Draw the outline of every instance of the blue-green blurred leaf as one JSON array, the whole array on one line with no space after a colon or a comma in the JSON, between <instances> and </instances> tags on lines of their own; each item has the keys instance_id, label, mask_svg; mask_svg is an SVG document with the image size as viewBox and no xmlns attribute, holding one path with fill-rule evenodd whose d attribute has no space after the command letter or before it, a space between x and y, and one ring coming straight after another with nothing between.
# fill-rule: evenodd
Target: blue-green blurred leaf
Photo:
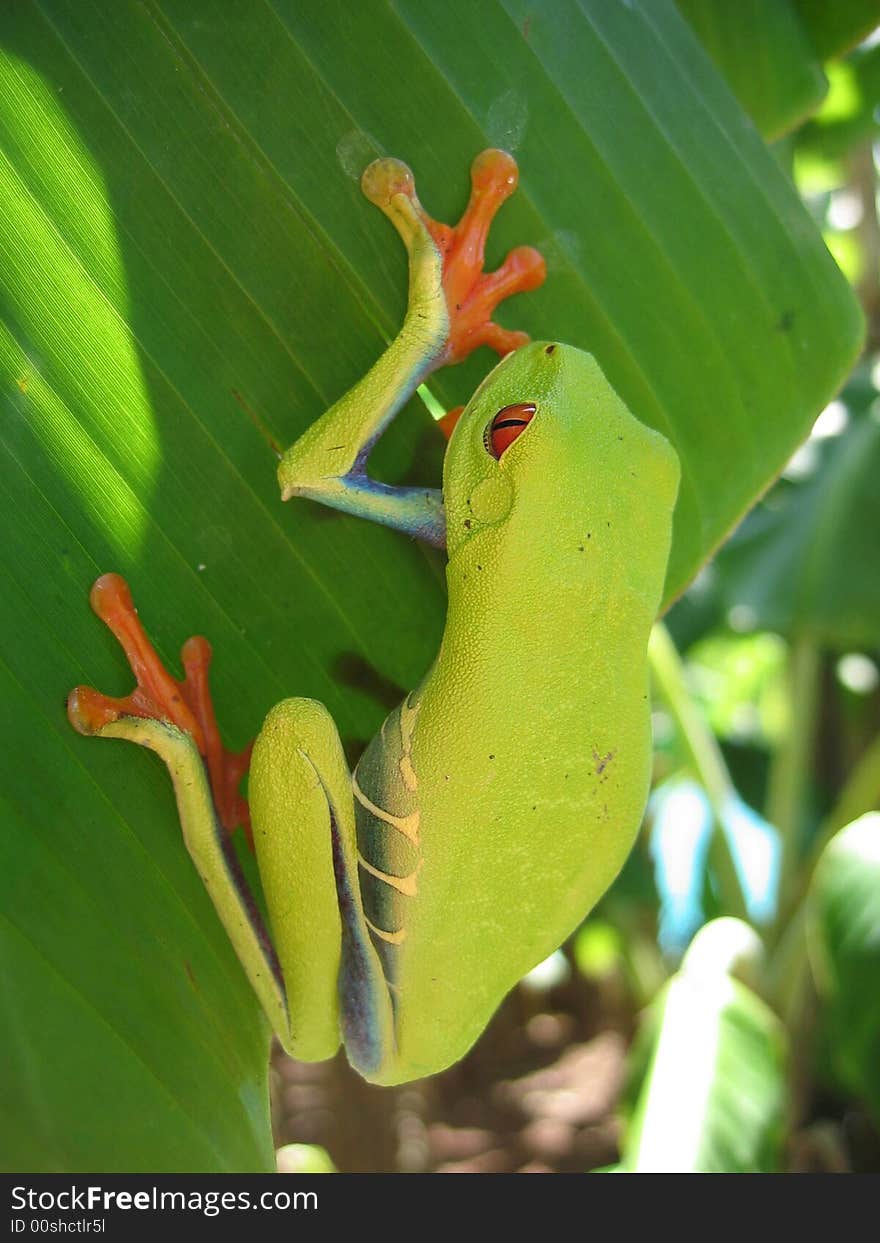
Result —
<instances>
[{"instance_id":1,"label":"blue-green blurred leaf","mask_svg":"<svg viewBox=\"0 0 880 1243\"><path fill-rule=\"evenodd\" d=\"M651 795L651 852L655 866L655 878L660 905L657 941L669 953L680 953L704 921L703 896L706 888L713 815L707 795L697 782L679 777L664 782ZM777 832L735 793L726 800L721 813L721 826L750 918L760 924L767 924L775 915L779 881L780 849Z\"/></svg>"},{"instance_id":2,"label":"blue-green blurred leaf","mask_svg":"<svg viewBox=\"0 0 880 1243\"><path fill-rule=\"evenodd\" d=\"M824 1004L823 1015L829 1057L838 1078L850 1091L866 1100L880 1123L880 965L880 813L868 813L838 832L826 847L816 869L809 897L812 960L820 995Z\"/></svg>"}]
</instances>

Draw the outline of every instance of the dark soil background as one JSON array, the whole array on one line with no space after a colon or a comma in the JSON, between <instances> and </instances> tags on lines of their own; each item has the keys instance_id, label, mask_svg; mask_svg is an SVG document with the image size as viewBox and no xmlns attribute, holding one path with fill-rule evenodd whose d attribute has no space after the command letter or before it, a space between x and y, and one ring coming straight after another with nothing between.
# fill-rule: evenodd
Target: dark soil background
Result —
<instances>
[{"instance_id":1,"label":"dark soil background","mask_svg":"<svg viewBox=\"0 0 880 1243\"><path fill-rule=\"evenodd\" d=\"M564 985L539 993L520 985L506 1000L480 1040L462 1061L439 1076L394 1089L372 1087L351 1070L341 1053L331 1062L309 1065L293 1061L276 1048L272 1063L276 1144L303 1143L322 1145L341 1172L583 1173L617 1162L621 1127L617 1112L626 1083L626 1054L639 1020L622 989L614 981L598 986L575 974ZM863 1109L818 1088L805 1106L803 1124L795 1131L785 1160L789 1172L880 1172L880 1136Z\"/></svg>"}]
</instances>

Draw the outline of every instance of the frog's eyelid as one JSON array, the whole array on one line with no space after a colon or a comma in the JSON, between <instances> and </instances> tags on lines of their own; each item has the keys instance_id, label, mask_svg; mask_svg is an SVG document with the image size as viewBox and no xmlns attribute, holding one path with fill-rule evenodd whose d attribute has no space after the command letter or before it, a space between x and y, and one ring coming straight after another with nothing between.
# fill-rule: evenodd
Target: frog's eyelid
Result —
<instances>
[{"instance_id":1,"label":"frog's eyelid","mask_svg":"<svg viewBox=\"0 0 880 1243\"><path fill-rule=\"evenodd\" d=\"M536 412L537 408L534 403L527 402L508 405L498 410L484 430L483 439L486 450L498 460L509 447L522 433L530 423Z\"/></svg>"}]
</instances>

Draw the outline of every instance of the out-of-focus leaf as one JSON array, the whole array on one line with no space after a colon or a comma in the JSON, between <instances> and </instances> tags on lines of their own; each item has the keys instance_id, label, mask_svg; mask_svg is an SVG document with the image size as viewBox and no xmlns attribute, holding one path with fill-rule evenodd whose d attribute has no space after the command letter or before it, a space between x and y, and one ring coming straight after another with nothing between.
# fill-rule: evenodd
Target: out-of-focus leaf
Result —
<instances>
[{"instance_id":1,"label":"out-of-focus leaf","mask_svg":"<svg viewBox=\"0 0 880 1243\"><path fill-rule=\"evenodd\" d=\"M809 895L811 949L817 984L823 1002L828 1054L836 1074L849 1090L865 1098L880 1122L880 955L880 813L873 812L862 816L837 833L825 849L818 863Z\"/></svg>"},{"instance_id":2,"label":"out-of-focus leaf","mask_svg":"<svg viewBox=\"0 0 880 1243\"><path fill-rule=\"evenodd\" d=\"M823 61L842 54L871 32L880 21L880 0L793 0L794 5L817 54Z\"/></svg>"},{"instance_id":3,"label":"out-of-focus leaf","mask_svg":"<svg viewBox=\"0 0 880 1243\"><path fill-rule=\"evenodd\" d=\"M805 478L784 482L747 520L716 561L721 593L729 618L741 629L771 630L787 635L811 636L819 642L838 648L869 646L880 642L880 559L877 554L880 525L880 492L876 483L880 466L880 425L874 405L866 412L857 399L848 408L838 402L827 418L841 424L849 417L849 424L838 434L812 439L800 455L798 467L808 473Z\"/></svg>"},{"instance_id":4,"label":"out-of-focus leaf","mask_svg":"<svg viewBox=\"0 0 880 1243\"><path fill-rule=\"evenodd\" d=\"M688 683L712 730L719 739L739 743L751 742L765 746L777 745L787 726L787 704L784 678L787 650L785 642L777 635L765 632L743 635L718 630L694 645L687 653Z\"/></svg>"},{"instance_id":5,"label":"out-of-focus leaf","mask_svg":"<svg viewBox=\"0 0 880 1243\"><path fill-rule=\"evenodd\" d=\"M660 902L658 942L666 952L680 953L704 920L703 898L706 888L713 815L706 793L695 781L678 776L663 783L653 792L649 806L651 814L651 852L655 866L655 881ZM720 813L720 823L737 875L749 918L760 924L767 924L775 914L779 879L780 849L777 831L753 810L735 792L726 799Z\"/></svg>"},{"instance_id":6,"label":"out-of-focus leaf","mask_svg":"<svg viewBox=\"0 0 880 1243\"><path fill-rule=\"evenodd\" d=\"M749 979L761 947L754 931L743 922L725 917L706 925L695 938L678 972L656 1002L651 1020L651 1044L646 1071L624 1142L621 1165L628 1172L771 1172L779 1166L785 1102L785 1038L778 1019L739 976Z\"/></svg>"},{"instance_id":7,"label":"out-of-focus leaf","mask_svg":"<svg viewBox=\"0 0 880 1243\"><path fill-rule=\"evenodd\" d=\"M660 947L667 953L679 955L704 921L703 898L709 849L712 832L712 812L702 788L694 781L678 777L666 781L653 791L649 805L651 829L650 849L654 865L659 907L657 936Z\"/></svg>"},{"instance_id":8,"label":"out-of-focus leaf","mask_svg":"<svg viewBox=\"0 0 880 1243\"><path fill-rule=\"evenodd\" d=\"M795 126L819 106L827 90L827 83L820 60L803 25L794 0L690 0L677 0L679 8L722 73L740 103L766 138L775 139Z\"/></svg>"},{"instance_id":9,"label":"out-of-focus leaf","mask_svg":"<svg viewBox=\"0 0 880 1243\"><path fill-rule=\"evenodd\" d=\"M797 174L809 184L824 172L826 179L837 175L837 186L844 182L844 170L841 165L832 163L847 155L857 144L869 141L879 132L878 107L880 103L880 44L856 51L846 60L829 65L830 91L823 107L796 135Z\"/></svg>"},{"instance_id":10,"label":"out-of-focus leaf","mask_svg":"<svg viewBox=\"0 0 880 1243\"><path fill-rule=\"evenodd\" d=\"M327 702L351 751L368 738L401 690L417 684L437 650L444 609L440 563L398 535L299 503L279 505L271 454L255 422L288 443L367 368L402 318L406 259L387 222L360 197L356 177L375 154L393 152L415 166L422 198L434 214L451 219L463 206L468 161L488 143L516 148L523 180L492 238L493 259L516 242L542 245L551 266L546 287L503 313L509 323L591 349L632 409L675 441L684 469L666 597L672 599L781 467L849 366L861 334L856 303L787 182L671 3L400 1L338 5L309 0L214 5L202 0L23 0L0 11L0 261L3 484L0 613L3 707L2 923L0 1162L9 1169L270 1169L263 1030L241 973L180 842L171 793L160 766L122 744L77 739L63 716L64 693L78 681L120 693L131 686L117 650L85 605L90 581L108 568L126 573L161 653L170 661L188 633L206 632L215 646L215 700L231 745L243 745L273 701L295 693ZM437 480L442 441L416 402L376 453L384 478ZM488 363L482 357L438 378L436 391L448 407L465 397Z\"/></svg>"},{"instance_id":11,"label":"out-of-focus leaf","mask_svg":"<svg viewBox=\"0 0 880 1243\"><path fill-rule=\"evenodd\" d=\"M276 1156L278 1172L282 1174L324 1174L337 1172L335 1165L326 1150L319 1145L296 1143L290 1143L277 1150Z\"/></svg>"},{"instance_id":12,"label":"out-of-focus leaf","mask_svg":"<svg viewBox=\"0 0 880 1243\"><path fill-rule=\"evenodd\" d=\"M592 981L600 981L612 975L621 968L624 960L625 948L620 931L611 922L594 916L587 920L577 932L572 947L575 962L580 973L586 978Z\"/></svg>"}]
</instances>

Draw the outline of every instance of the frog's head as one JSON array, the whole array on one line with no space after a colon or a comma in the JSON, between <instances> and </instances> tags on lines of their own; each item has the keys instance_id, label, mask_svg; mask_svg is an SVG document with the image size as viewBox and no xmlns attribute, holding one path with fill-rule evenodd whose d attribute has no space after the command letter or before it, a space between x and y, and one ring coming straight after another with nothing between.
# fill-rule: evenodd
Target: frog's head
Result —
<instances>
[{"instance_id":1,"label":"frog's head","mask_svg":"<svg viewBox=\"0 0 880 1243\"><path fill-rule=\"evenodd\" d=\"M610 530L622 509L643 510L649 522L652 512L672 510L678 483L678 461L666 439L634 418L607 381L594 357L574 347L551 342L532 342L509 355L484 379L459 420L448 447L444 469L444 498L450 563L471 546L478 548L481 565L493 555L540 559L549 548L563 544L579 551L588 539Z\"/></svg>"}]
</instances>

